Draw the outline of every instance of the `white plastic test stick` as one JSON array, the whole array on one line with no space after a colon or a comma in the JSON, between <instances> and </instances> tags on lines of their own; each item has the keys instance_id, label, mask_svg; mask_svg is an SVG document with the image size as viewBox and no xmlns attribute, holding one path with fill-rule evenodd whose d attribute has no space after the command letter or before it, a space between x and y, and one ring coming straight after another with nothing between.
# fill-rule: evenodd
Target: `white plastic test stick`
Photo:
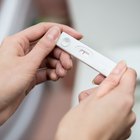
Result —
<instances>
[{"instance_id":1,"label":"white plastic test stick","mask_svg":"<svg viewBox=\"0 0 140 140\"><path fill-rule=\"evenodd\" d=\"M105 76L108 76L113 69L116 65L116 63L104 56L96 51L92 49L86 45L77 40L71 36L64 32L62 32L62 33L56 44L58 47L62 49L68 53L72 55L86 64L97 71Z\"/></svg>"}]
</instances>

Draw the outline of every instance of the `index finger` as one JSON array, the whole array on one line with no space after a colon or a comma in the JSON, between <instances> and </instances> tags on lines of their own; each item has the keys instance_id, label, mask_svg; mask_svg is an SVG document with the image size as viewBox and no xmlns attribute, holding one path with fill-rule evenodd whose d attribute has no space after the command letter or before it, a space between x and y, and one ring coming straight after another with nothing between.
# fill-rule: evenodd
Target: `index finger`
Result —
<instances>
[{"instance_id":1,"label":"index finger","mask_svg":"<svg viewBox=\"0 0 140 140\"><path fill-rule=\"evenodd\" d=\"M134 95L134 93L136 86L137 75L135 70L131 68L128 68L127 70L122 77L120 81L120 85L118 86L119 90L120 88L122 92L126 93L126 91L128 95L128 91L129 93ZM129 87L129 90L128 89Z\"/></svg>"},{"instance_id":2,"label":"index finger","mask_svg":"<svg viewBox=\"0 0 140 140\"><path fill-rule=\"evenodd\" d=\"M29 41L29 42L33 42L36 41L42 37L48 30L50 28L53 26L58 26L62 32L63 31L64 31L71 35L75 38L77 39L81 39L82 37L81 33L78 32L70 27L69 27L65 25L54 23L47 23L43 22L28 28L16 34L15 36L19 38L19 37L23 37Z\"/></svg>"},{"instance_id":3,"label":"index finger","mask_svg":"<svg viewBox=\"0 0 140 140\"><path fill-rule=\"evenodd\" d=\"M104 96L104 95L109 93L112 89L116 88L119 84L121 79L127 68L126 63L123 61L122 61L117 64L117 65L107 78L102 82L98 88L97 96L99 97Z\"/></svg>"}]
</instances>

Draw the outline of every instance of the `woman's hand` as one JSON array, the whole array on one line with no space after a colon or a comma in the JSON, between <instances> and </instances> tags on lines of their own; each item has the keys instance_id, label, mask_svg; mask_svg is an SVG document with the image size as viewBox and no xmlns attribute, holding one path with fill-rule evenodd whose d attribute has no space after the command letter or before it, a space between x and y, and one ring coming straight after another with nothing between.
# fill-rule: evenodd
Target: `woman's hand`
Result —
<instances>
[{"instance_id":1,"label":"woman's hand","mask_svg":"<svg viewBox=\"0 0 140 140\"><path fill-rule=\"evenodd\" d=\"M55 48L55 44L62 31L66 32L79 40L83 36L71 28L67 26L53 23L41 23L16 34L12 36L7 37L2 43L0 47L0 125L9 118L19 105L28 92L36 85L40 83L44 82L48 80L57 80L65 76L68 70L72 68L72 61L70 56L59 48Z\"/></svg>"},{"instance_id":2,"label":"woman's hand","mask_svg":"<svg viewBox=\"0 0 140 140\"><path fill-rule=\"evenodd\" d=\"M98 87L84 91L80 94L79 98L81 103L77 106L71 109L62 120L60 123L56 136L56 140L112 140L124 140L128 138L130 136L131 132L131 128L135 122L135 115L132 110L132 109L134 102L134 94L136 82L136 75L135 71L129 68L128 69L126 65L122 60L117 66L110 75L106 78L100 75L95 80L96 83L100 84Z\"/></svg>"}]
</instances>

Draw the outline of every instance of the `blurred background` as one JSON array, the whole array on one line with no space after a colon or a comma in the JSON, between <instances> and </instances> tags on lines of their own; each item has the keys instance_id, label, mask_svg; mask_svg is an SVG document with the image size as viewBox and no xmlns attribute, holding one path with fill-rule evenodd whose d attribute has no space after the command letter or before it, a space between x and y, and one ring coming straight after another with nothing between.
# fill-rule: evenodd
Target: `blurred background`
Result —
<instances>
[{"instance_id":1,"label":"blurred background","mask_svg":"<svg viewBox=\"0 0 140 140\"><path fill-rule=\"evenodd\" d=\"M140 120L140 66L139 62L140 58L140 0L105 0L107 1L99 0L28 0L0 0L0 43L4 37L15 33L25 28L40 22L56 22L68 25L73 27L84 35L84 39L82 41L86 44L117 62L122 59L127 61L128 65L136 69L138 74L136 94L136 103L134 110L137 115L137 120L136 124L133 128L133 132L131 138L128 140L139 140ZM78 102L78 94L83 90L93 87L91 83L92 80L98 73L88 67L79 61L74 60L74 69L70 71L67 77L57 82L49 82L36 86L18 109L14 115L0 128L0 140L53 140L54 135L58 124L63 115L69 110L71 106L75 106Z\"/></svg>"}]
</instances>

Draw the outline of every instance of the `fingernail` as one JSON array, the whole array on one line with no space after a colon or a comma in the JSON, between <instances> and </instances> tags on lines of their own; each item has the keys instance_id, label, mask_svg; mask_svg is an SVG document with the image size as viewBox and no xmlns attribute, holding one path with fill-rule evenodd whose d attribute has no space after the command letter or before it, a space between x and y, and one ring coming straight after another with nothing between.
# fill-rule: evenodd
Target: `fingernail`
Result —
<instances>
[{"instance_id":1,"label":"fingernail","mask_svg":"<svg viewBox=\"0 0 140 140\"><path fill-rule=\"evenodd\" d=\"M60 30L59 27L55 26L54 26L52 27L51 27L47 33L47 39L51 41L57 41L58 38L60 34Z\"/></svg>"},{"instance_id":2,"label":"fingernail","mask_svg":"<svg viewBox=\"0 0 140 140\"><path fill-rule=\"evenodd\" d=\"M124 71L127 67L126 62L123 60L119 62L112 72L112 73L117 74L119 74Z\"/></svg>"}]
</instances>

